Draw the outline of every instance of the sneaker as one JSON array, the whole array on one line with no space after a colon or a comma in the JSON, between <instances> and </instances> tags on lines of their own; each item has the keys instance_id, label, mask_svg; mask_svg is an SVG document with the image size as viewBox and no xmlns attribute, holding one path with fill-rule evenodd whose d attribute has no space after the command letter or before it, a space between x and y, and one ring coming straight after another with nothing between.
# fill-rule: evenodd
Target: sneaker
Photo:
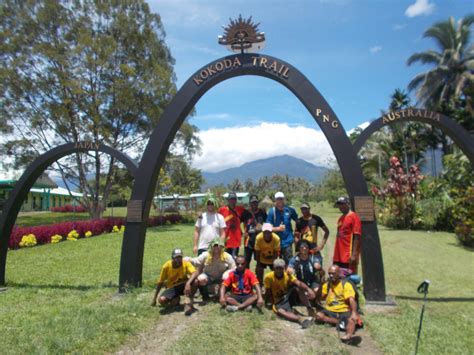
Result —
<instances>
[{"instance_id":1,"label":"sneaker","mask_svg":"<svg viewBox=\"0 0 474 355\"><path fill-rule=\"evenodd\" d=\"M184 307L184 315L186 316L190 316L195 310L195 308L190 304L185 304Z\"/></svg>"},{"instance_id":2,"label":"sneaker","mask_svg":"<svg viewBox=\"0 0 474 355\"><path fill-rule=\"evenodd\" d=\"M300 324L303 329L307 329L308 328L313 324L314 320L314 319L310 317L311 318L306 318L301 321Z\"/></svg>"},{"instance_id":3,"label":"sneaker","mask_svg":"<svg viewBox=\"0 0 474 355\"><path fill-rule=\"evenodd\" d=\"M346 329L346 322L345 320L341 320L338 325L338 329L341 331L345 331Z\"/></svg>"},{"instance_id":4,"label":"sneaker","mask_svg":"<svg viewBox=\"0 0 474 355\"><path fill-rule=\"evenodd\" d=\"M253 308L252 305L248 305L250 306L247 306L244 310L247 312L252 312Z\"/></svg>"},{"instance_id":5,"label":"sneaker","mask_svg":"<svg viewBox=\"0 0 474 355\"><path fill-rule=\"evenodd\" d=\"M239 310L238 306L230 305L226 306L226 311L231 312L237 312Z\"/></svg>"},{"instance_id":6,"label":"sneaker","mask_svg":"<svg viewBox=\"0 0 474 355\"><path fill-rule=\"evenodd\" d=\"M348 345L357 346L362 342L362 338L359 336L353 336L349 338L341 338L341 340L344 344Z\"/></svg>"}]
</instances>

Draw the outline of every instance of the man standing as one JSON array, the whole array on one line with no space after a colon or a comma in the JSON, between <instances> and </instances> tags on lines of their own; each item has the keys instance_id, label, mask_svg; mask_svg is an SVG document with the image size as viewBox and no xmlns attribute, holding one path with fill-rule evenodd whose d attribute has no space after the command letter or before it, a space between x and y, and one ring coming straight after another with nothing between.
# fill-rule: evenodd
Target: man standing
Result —
<instances>
[{"instance_id":1,"label":"man standing","mask_svg":"<svg viewBox=\"0 0 474 355\"><path fill-rule=\"evenodd\" d=\"M326 300L325 306L321 311L317 313L316 318L318 322L330 324L345 328L346 334L341 339L343 342L350 343L355 340L353 336L359 316L357 312L356 294L352 284L348 281L345 282L340 280L340 268L336 265L332 265L328 271L329 281L323 284L316 294L316 301L322 300Z\"/></svg>"},{"instance_id":2,"label":"man standing","mask_svg":"<svg viewBox=\"0 0 474 355\"><path fill-rule=\"evenodd\" d=\"M224 218L226 225L225 235L226 239L226 251L230 254L235 258L238 254L242 239L241 222L242 224L242 215L247 211L241 206L237 206L237 196L235 192L229 192L227 197L228 205L221 207L218 211Z\"/></svg>"},{"instance_id":3,"label":"man standing","mask_svg":"<svg viewBox=\"0 0 474 355\"><path fill-rule=\"evenodd\" d=\"M324 222L320 216L311 213L310 205L305 202L301 204L300 210L302 214L302 217L298 218L295 228L295 243L302 239L309 241L310 252L314 254L320 252L324 247L327 241L329 234L329 230ZM321 244L322 245L318 245L318 228L321 228L324 232L323 240Z\"/></svg>"},{"instance_id":4,"label":"man standing","mask_svg":"<svg viewBox=\"0 0 474 355\"><path fill-rule=\"evenodd\" d=\"M281 250L281 255L287 264L293 255L292 246L294 239L293 230L291 220L297 221L298 216L294 209L285 205L285 197L283 192L277 192L274 197L275 199L275 206L268 211L267 222L273 225L273 232L277 233L280 238Z\"/></svg>"},{"instance_id":5,"label":"man standing","mask_svg":"<svg viewBox=\"0 0 474 355\"><path fill-rule=\"evenodd\" d=\"M353 211L351 211L348 197L339 197L333 207L338 207L342 214L337 223L337 232L333 259L333 263L343 268L351 270L353 274L357 274L360 251L361 235L361 222L359 216Z\"/></svg>"},{"instance_id":6,"label":"man standing","mask_svg":"<svg viewBox=\"0 0 474 355\"><path fill-rule=\"evenodd\" d=\"M220 238L215 238L210 245L209 250L190 260L193 265L197 268L198 272L191 277L190 282L194 282L196 278L203 297L205 299L209 298L208 290L208 286L213 285L220 285L222 281L226 279L230 271L231 270L235 269L235 262L231 255L224 251L224 241Z\"/></svg>"},{"instance_id":7,"label":"man standing","mask_svg":"<svg viewBox=\"0 0 474 355\"><path fill-rule=\"evenodd\" d=\"M151 305L156 306L158 295L164 284L166 286L166 290L160 295L158 302L162 305L170 304L173 305L178 305L180 301L180 296L185 294L185 302L184 311L185 315L190 315L194 310L192 304L193 300L192 299L197 289L197 284L194 280L197 273L192 264L188 261L183 261L183 253L181 249L174 249L171 256L171 260L167 261L163 266L160 273L155 292Z\"/></svg>"},{"instance_id":8,"label":"man standing","mask_svg":"<svg viewBox=\"0 0 474 355\"><path fill-rule=\"evenodd\" d=\"M261 290L259 282L253 272L246 268L246 262L244 256L238 256L236 259L236 270L230 272L228 277L223 282L220 289L220 304L227 309L226 310L231 312L241 310L246 310L251 311L252 306L256 304L258 308L261 308L264 304ZM230 288L230 293L226 294L226 290ZM255 289L256 293L252 290Z\"/></svg>"},{"instance_id":9,"label":"man standing","mask_svg":"<svg viewBox=\"0 0 474 355\"><path fill-rule=\"evenodd\" d=\"M256 274L258 279L260 283L262 283L264 271L266 267L270 267L272 270L273 261L279 256L281 248L280 245L280 239L277 234L272 232L273 226L269 223L264 223L262 227L262 232L257 235L255 245L255 252L257 265L256 266Z\"/></svg>"},{"instance_id":10,"label":"man standing","mask_svg":"<svg viewBox=\"0 0 474 355\"><path fill-rule=\"evenodd\" d=\"M281 259L276 259L273 263L273 272L268 273L265 277L264 281L265 291L265 299L267 303L271 303L273 311L278 315L290 321L299 323L303 328L307 328L313 323L314 319L303 317L295 313L293 306L297 304L298 296L300 302L307 307L309 315L313 315L314 311L310 304L309 299L315 299L315 293L305 284L297 280L295 276L285 272L285 261ZM300 292L295 292L296 289Z\"/></svg>"},{"instance_id":11,"label":"man standing","mask_svg":"<svg viewBox=\"0 0 474 355\"><path fill-rule=\"evenodd\" d=\"M220 237L224 240L226 224L222 215L218 214L215 210L217 203L213 196L208 196L206 199L206 205L207 211L201 214L198 218L195 225L193 253L199 255L208 250L211 242L218 237Z\"/></svg>"},{"instance_id":12,"label":"man standing","mask_svg":"<svg viewBox=\"0 0 474 355\"><path fill-rule=\"evenodd\" d=\"M250 268L251 259L254 254L255 242L257 234L261 232L263 223L265 223L267 216L266 212L258 207L259 200L256 195L251 195L249 202L250 206L247 213L242 216L244 222L245 228L245 251L246 267Z\"/></svg>"}]
</instances>

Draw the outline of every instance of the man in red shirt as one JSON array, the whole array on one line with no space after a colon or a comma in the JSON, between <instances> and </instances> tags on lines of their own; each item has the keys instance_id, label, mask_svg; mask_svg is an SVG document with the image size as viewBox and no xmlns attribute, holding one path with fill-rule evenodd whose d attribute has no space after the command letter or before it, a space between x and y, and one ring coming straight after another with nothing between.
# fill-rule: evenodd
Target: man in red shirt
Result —
<instances>
[{"instance_id":1,"label":"man in red shirt","mask_svg":"<svg viewBox=\"0 0 474 355\"><path fill-rule=\"evenodd\" d=\"M237 206L237 196L235 192L230 192L227 197L228 205L221 207L217 212L223 216L226 223L225 235L226 237L226 247L225 251L230 254L235 258L238 254L242 239L242 234L241 225L243 218L243 214L247 213L245 209L241 206Z\"/></svg>"},{"instance_id":2,"label":"man in red shirt","mask_svg":"<svg viewBox=\"0 0 474 355\"><path fill-rule=\"evenodd\" d=\"M264 304L260 286L255 274L251 270L246 268L246 262L245 257L239 255L236 259L236 270L230 272L228 277L223 282L220 289L220 304L228 310L226 311L233 312L240 310L246 310L251 311L252 305L256 304L258 308L261 308ZM230 294L225 292L230 288ZM255 288L256 293L253 292L253 288Z\"/></svg>"},{"instance_id":3,"label":"man in red shirt","mask_svg":"<svg viewBox=\"0 0 474 355\"><path fill-rule=\"evenodd\" d=\"M337 223L337 231L333 261L334 264L346 269L350 269L353 274L357 274L360 251L361 235L361 222L359 217L355 212L350 210L350 203L348 197L339 197L333 207L338 207L342 214Z\"/></svg>"}]
</instances>

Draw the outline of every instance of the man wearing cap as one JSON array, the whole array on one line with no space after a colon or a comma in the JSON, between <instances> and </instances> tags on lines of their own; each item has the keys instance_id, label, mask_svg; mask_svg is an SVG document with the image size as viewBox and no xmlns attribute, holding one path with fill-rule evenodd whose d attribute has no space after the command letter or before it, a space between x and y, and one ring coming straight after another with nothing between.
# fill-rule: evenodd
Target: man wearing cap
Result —
<instances>
[{"instance_id":1,"label":"man wearing cap","mask_svg":"<svg viewBox=\"0 0 474 355\"><path fill-rule=\"evenodd\" d=\"M339 197L335 203L334 207L338 207L342 214L337 223L337 232L333 259L333 263L341 267L341 268L350 269L352 273L357 274L358 264L360 252L361 234L361 222L359 217L355 212L350 209L349 199L346 197Z\"/></svg>"},{"instance_id":2,"label":"man wearing cap","mask_svg":"<svg viewBox=\"0 0 474 355\"><path fill-rule=\"evenodd\" d=\"M285 205L285 197L283 192L277 192L274 197L275 199L275 206L268 211L266 222L272 224L273 228L273 232L277 233L280 238L281 250L281 255L287 264L293 255L292 246L294 240L293 229L291 222L291 220L297 221L298 217L296 211L291 207Z\"/></svg>"},{"instance_id":3,"label":"man wearing cap","mask_svg":"<svg viewBox=\"0 0 474 355\"><path fill-rule=\"evenodd\" d=\"M211 242L209 250L201 254L197 258L193 258L189 261L197 268L197 273L193 274L190 280L191 284L196 279L204 298L208 298L208 293L201 288L206 288L206 291L209 285L220 285L223 280L226 279L231 270L235 269L235 261L231 255L224 251L224 241L220 238L216 238Z\"/></svg>"},{"instance_id":4,"label":"man wearing cap","mask_svg":"<svg viewBox=\"0 0 474 355\"><path fill-rule=\"evenodd\" d=\"M155 292L151 305L156 306L158 295L164 284L166 289L159 297L158 302L162 305L170 304L173 305L178 305L180 300L180 295L185 295L185 302L184 311L185 315L190 315L194 310L192 304L193 300L192 299L197 289L197 282L194 282L193 276L197 276L197 273L193 265L188 261L183 261L183 253L181 249L174 249L171 256L171 260L167 261L163 266L160 273Z\"/></svg>"},{"instance_id":5,"label":"man wearing cap","mask_svg":"<svg viewBox=\"0 0 474 355\"><path fill-rule=\"evenodd\" d=\"M263 223L265 223L267 216L266 212L262 209L258 207L259 200L256 195L251 195L249 201L250 207L249 205L248 213L242 216L245 228L245 239L244 243L245 247L245 251L246 267L250 268L251 259L255 252L255 243L257 234L261 232Z\"/></svg>"},{"instance_id":6,"label":"man wearing cap","mask_svg":"<svg viewBox=\"0 0 474 355\"><path fill-rule=\"evenodd\" d=\"M257 235L255 245L255 252L257 265L256 266L256 274L258 279L261 284L263 280L264 269L268 267L272 268L273 262L279 255L281 250L280 243L280 239L277 234L272 232L273 226L269 223L264 223L262 227L262 232Z\"/></svg>"},{"instance_id":7,"label":"man wearing cap","mask_svg":"<svg viewBox=\"0 0 474 355\"><path fill-rule=\"evenodd\" d=\"M264 303L259 282L254 273L250 269L246 268L246 264L245 257L239 255L236 259L236 269L230 272L228 277L223 282L220 289L220 304L230 312L241 310L246 310L251 311L253 305L257 305L258 309L262 307ZM226 294L227 289L230 289L230 292Z\"/></svg>"},{"instance_id":8,"label":"man wearing cap","mask_svg":"<svg viewBox=\"0 0 474 355\"><path fill-rule=\"evenodd\" d=\"M313 323L314 319L303 317L295 313L293 307L296 303L296 299L299 297L300 302L307 307L308 315L313 316L314 311L310 304L309 298L315 299L315 293L306 285L298 280L295 276L290 274L285 271L285 261L282 259L276 259L273 263L273 271L267 274L264 279L265 293L265 298L266 302L271 304L274 312L278 315L288 320L299 323L303 328L307 328Z\"/></svg>"},{"instance_id":9,"label":"man wearing cap","mask_svg":"<svg viewBox=\"0 0 474 355\"><path fill-rule=\"evenodd\" d=\"M226 225L225 233L226 241L226 251L230 254L235 258L238 254L241 245L242 239L242 232L241 228L242 218L246 211L243 207L237 205L237 196L235 192L229 192L227 197L228 205L221 207L218 211L224 218Z\"/></svg>"},{"instance_id":10,"label":"man wearing cap","mask_svg":"<svg viewBox=\"0 0 474 355\"><path fill-rule=\"evenodd\" d=\"M217 201L215 199L212 195L208 195L205 200L206 206L206 211L199 216L195 224L193 253L199 255L200 255L209 249L210 243L216 238L220 237L224 240L226 224L223 216L216 212Z\"/></svg>"},{"instance_id":11,"label":"man wearing cap","mask_svg":"<svg viewBox=\"0 0 474 355\"><path fill-rule=\"evenodd\" d=\"M356 294L351 282L347 282L341 281L340 274L341 271L338 265L332 265L328 271L329 280L320 288L316 294L316 301L325 300L325 305L322 310L317 313L316 318L318 322L336 325L340 327L344 324L344 328L347 334L341 338L342 341L350 343L353 339L353 335L359 320L359 315L357 311Z\"/></svg>"}]
</instances>

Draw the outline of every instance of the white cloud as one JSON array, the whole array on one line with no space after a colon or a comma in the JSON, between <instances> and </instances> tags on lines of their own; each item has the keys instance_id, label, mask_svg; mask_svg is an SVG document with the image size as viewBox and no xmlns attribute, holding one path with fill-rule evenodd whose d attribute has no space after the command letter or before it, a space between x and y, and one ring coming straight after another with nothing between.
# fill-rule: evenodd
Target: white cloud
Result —
<instances>
[{"instance_id":1,"label":"white cloud","mask_svg":"<svg viewBox=\"0 0 474 355\"><path fill-rule=\"evenodd\" d=\"M176 25L183 27L201 27L208 25L220 24L222 20L221 16L215 6L213 6L209 3L197 0L151 0L149 3L151 10L159 13L165 26Z\"/></svg>"},{"instance_id":2,"label":"white cloud","mask_svg":"<svg viewBox=\"0 0 474 355\"><path fill-rule=\"evenodd\" d=\"M239 127L233 127L217 129L211 129L199 132L199 136L202 141L202 154L194 158L193 166L206 171L219 171L229 168L238 166L251 161L286 154L294 156L320 166L331 166L330 160L334 161L334 156L324 133L318 130L301 126L292 126L282 123L269 123L265 122L258 125Z\"/></svg>"},{"instance_id":3,"label":"white cloud","mask_svg":"<svg viewBox=\"0 0 474 355\"><path fill-rule=\"evenodd\" d=\"M406 24L396 24L393 26L393 30L396 31L400 31L406 28Z\"/></svg>"},{"instance_id":4,"label":"white cloud","mask_svg":"<svg viewBox=\"0 0 474 355\"><path fill-rule=\"evenodd\" d=\"M353 128L347 132L348 136L352 134L357 128L359 128L363 130L369 126L371 122L370 121L366 121L362 123L357 126L358 127Z\"/></svg>"},{"instance_id":5,"label":"white cloud","mask_svg":"<svg viewBox=\"0 0 474 355\"><path fill-rule=\"evenodd\" d=\"M416 2L408 7L405 12L406 17L414 17L422 15L426 15L425 16L429 15L433 12L435 7L434 3L430 3L429 0L416 0Z\"/></svg>"},{"instance_id":6,"label":"white cloud","mask_svg":"<svg viewBox=\"0 0 474 355\"><path fill-rule=\"evenodd\" d=\"M381 51L382 50L382 46L374 46L369 48L370 53L375 54Z\"/></svg>"}]
</instances>

